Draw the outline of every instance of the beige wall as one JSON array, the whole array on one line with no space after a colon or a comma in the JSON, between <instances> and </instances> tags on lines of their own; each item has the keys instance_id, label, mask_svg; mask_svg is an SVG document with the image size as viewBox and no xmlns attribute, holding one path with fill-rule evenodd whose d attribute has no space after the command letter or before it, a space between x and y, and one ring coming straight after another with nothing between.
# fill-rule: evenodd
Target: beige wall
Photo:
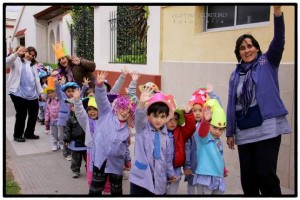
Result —
<instances>
[{"instance_id":1,"label":"beige wall","mask_svg":"<svg viewBox=\"0 0 300 200\"><path fill-rule=\"evenodd\" d=\"M162 60L171 61L186 61L215 62L235 62L236 60L234 53L233 54L236 39L241 35L245 33L252 34L259 42L263 52L266 52L273 35L273 10L271 9L270 15L271 22L261 27L256 27L223 31L207 32L203 32L203 22L201 16L203 16L204 6L168 6L162 8L162 30L161 34L162 40L162 49L161 56ZM295 58L295 41L294 37L295 29L295 11L293 6L283 6L282 10L284 13L286 32L286 42L282 62L293 63Z\"/></svg>"},{"instance_id":2,"label":"beige wall","mask_svg":"<svg viewBox=\"0 0 300 200\"><path fill-rule=\"evenodd\" d=\"M161 72L161 89L166 93L170 93L174 95L179 105L185 103L196 89L209 83L214 84L214 89L221 98L223 107L226 109L227 105L228 85L229 76L235 67L236 59L233 52L236 39L242 34L247 33L253 34L255 38L259 41L261 48L265 53L273 35L273 17L270 23L266 26L247 29L241 29L217 32L202 32L203 28L202 22L195 21L193 16L200 16L203 11L203 7L199 6L170 6L162 8L161 19ZM294 29L294 8L284 6L282 9L284 13L286 32L286 42L285 49L279 72L279 79L281 96L288 111L287 119L292 127L293 133L282 137L282 143L280 149L277 172L281 181L281 185L291 190L295 190L295 144L294 140L295 104L295 80ZM240 187L239 172L239 164L237 150L231 151L225 147L224 157L230 171L230 177L227 179L233 179L237 185L228 185L228 187ZM226 147L226 139L223 135L223 142ZM194 15L187 15L194 12Z\"/></svg>"}]
</instances>

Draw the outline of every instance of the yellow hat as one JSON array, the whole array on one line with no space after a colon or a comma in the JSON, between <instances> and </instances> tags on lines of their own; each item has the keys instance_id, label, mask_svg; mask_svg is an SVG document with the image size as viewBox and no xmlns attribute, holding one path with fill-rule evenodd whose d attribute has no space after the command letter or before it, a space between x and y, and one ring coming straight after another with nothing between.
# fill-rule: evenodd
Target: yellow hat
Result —
<instances>
[{"instance_id":1,"label":"yellow hat","mask_svg":"<svg viewBox=\"0 0 300 200\"><path fill-rule=\"evenodd\" d=\"M97 104L95 98L96 97L89 97L88 106L89 107L93 107L97 109L99 108L97 108Z\"/></svg>"},{"instance_id":2,"label":"yellow hat","mask_svg":"<svg viewBox=\"0 0 300 200\"><path fill-rule=\"evenodd\" d=\"M216 127L217 127L221 128L226 127L226 115L224 111L216 99L208 99L204 106L209 106L211 108L212 114L212 119L210 123L210 124Z\"/></svg>"},{"instance_id":3,"label":"yellow hat","mask_svg":"<svg viewBox=\"0 0 300 200\"><path fill-rule=\"evenodd\" d=\"M55 47L52 43L52 47L54 52L57 59L59 59L65 56L66 56L65 53L64 48L58 43L60 42L56 42L56 43ZM63 46L63 41L62 44Z\"/></svg>"},{"instance_id":4,"label":"yellow hat","mask_svg":"<svg viewBox=\"0 0 300 200\"><path fill-rule=\"evenodd\" d=\"M49 76L48 78L47 76L47 86L44 90L43 92L46 94L47 94L48 90L55 90L55 88L54 77Z\"/></svg>"}]
</instances>

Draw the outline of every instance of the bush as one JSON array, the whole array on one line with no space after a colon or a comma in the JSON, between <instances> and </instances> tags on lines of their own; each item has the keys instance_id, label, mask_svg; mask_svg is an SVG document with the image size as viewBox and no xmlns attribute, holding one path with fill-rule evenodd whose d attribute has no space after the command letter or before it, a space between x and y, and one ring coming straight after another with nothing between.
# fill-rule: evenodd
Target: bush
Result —
<instances>
[{"instance_id":1,"label":"bush","mask_svg":"<svg viewBox=\"0 0 300 200\"><path fill-rule=\"evenodd\" d=\"M53 70L58 68L57 64L53 64L45 62L46 63L42 63L44 67L45 66L50 66Z\"/></svg>"},{"instance_id":2,"label":"bush","mask_svg":"<svg viewBox=\"0 0 300 200\"><path fill-rule=\"evenodd\" d=\"M141 64L145 64L147 60L147 59L146 55L121 55L113 61L116 63L124 63Z\"/></svg>"}]
</instances>

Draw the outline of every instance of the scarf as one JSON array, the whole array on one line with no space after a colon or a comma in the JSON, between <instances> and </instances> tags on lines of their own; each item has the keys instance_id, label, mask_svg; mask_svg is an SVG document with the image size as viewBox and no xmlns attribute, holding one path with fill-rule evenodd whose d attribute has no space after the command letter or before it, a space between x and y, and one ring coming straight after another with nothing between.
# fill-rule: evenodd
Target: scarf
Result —
<instances>
[{"instance_id":1,"label":"scarf","mask_svg":"<svg viewBox=\"0 0 300 200\"><path fill-rule=\"evenodd\" d=\"M253 96L253 91L254 83L252 79L252 73L253 69L257 66L257 58L250 63L241 63L241 67L240 74L245 74L245 78L243 82L242 90L240 96L238 100L238 103L242 106L242 110L241 111L243 116L245 116L247 113L248 109L250 106L252 102Z\"/></svg>"},{"instance_id":2,"label":"scarf","mask_svg":"<svg viewBox=\"0 0 300 200\"><path fill-rule=\"evenodd\" d=\"M70 82L75 82L72 71L70 66L67 66L65 70L67 78L67 81Z\"/></svg>"}]
</instances>

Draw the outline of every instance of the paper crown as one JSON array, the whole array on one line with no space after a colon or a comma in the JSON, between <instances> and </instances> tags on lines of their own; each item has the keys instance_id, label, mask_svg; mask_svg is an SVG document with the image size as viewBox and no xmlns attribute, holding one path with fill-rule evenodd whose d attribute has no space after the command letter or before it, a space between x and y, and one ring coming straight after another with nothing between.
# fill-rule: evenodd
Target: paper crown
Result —
<instances>
[{"instance_id":1,"label":"paper crown","mask_svg":"<svg viewBox=\"0 0 300 200\"><path fill-rule=\"evenodd\" d=\"M47 94L48 90L55 90L55 88L54 77L49 76L48 78L47 76L47 86L44 90L43 92L46 94Z\"/></svg>"},{"instance_id":2,"label":"paper crown","mask_svg":"<svg viewBox=\"0 0 300 200\"><path fill-rule=\"evenodd\" d=\"M56 42L55 47L52 43L53 52L54 51L56 58L59 59L68 55L68 52L65 46L64 45L64 41L62 41L62 45L59 44L59 42Z\"/></svg>"},{"instance_id":3,"label":"paper crown","mask_svg":"<svg viewBox=\"0 0 300 200\"><path fill-rule=\"evenodd\" d=\"M146 86L147 87L153 89L153 90L155 93L160 92L160 91L157 85L152 82L148 82L144 85L140 85L139 88L139 89L142 93Z\"/></svg>"},{"instance_id":4,"label":"paper crown","mask_svg":"<svg viewBox=\"0 0 300 200\"><path fill-rule=\"evenodd\" d=\"M210 107L212 112L212 116L211 125L221 128L226 127L226 115L223 109L220 105L216 99L209 99L205 104L205 106L209 106Z\"/></svg>"},{"instance_id":5,"label":"paper crown","mask_svg":"<svg viewBox=\"0 0 300 200\"><path fill-rule=\"evenodd\" d=\"M95 98L96 97L88 97L82 100L83 107L85 108L85 110L89 107L93 107L97 109L98 109L97 104Z\"/></svg>"},{"instance_id":6,"label":"paper crown","mask_svg":"<svg viewBox=\"0 0 300 200\"><path fill-rule=\"evenodd\" d=\"M207 92L206 88L200 88L198 89L193 93L191 98L190 98L189 102L191 102L194 104L192 105L199 104L203 107L206 102L207 98Z\"/></svg>"},{"instance_id":7,"label":"paper crown","mask_svg":"<svg viewBox=\"0 0 300 200\"><path fill-rule=\"evenodd\" d=\"M153 103L161 102L165 103L169 108L169 116L167 117L167 121L168 121L173 117L175 109L173 104L172 106L172 97L174 96L170 95L164 95L163 93L159 92L152 95L152 96L145 105L147 110Z\"/></svg>"}]
</instances>

